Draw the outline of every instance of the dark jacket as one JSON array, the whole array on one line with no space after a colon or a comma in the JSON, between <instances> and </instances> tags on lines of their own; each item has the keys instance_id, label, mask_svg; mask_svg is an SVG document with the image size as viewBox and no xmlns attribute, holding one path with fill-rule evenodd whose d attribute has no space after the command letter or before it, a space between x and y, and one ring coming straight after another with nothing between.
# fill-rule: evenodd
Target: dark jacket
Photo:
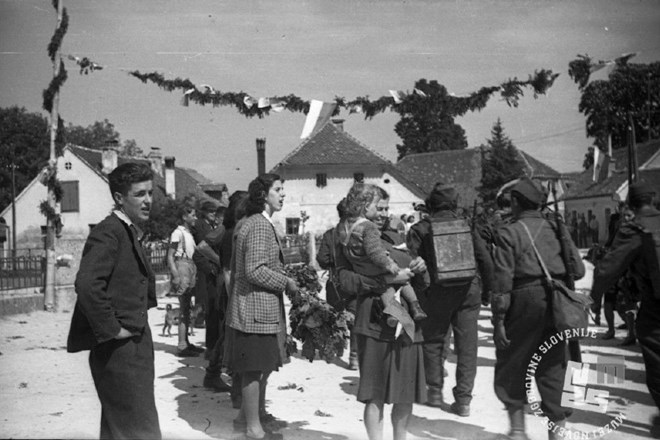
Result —
<instances>
[{"instance_id":1,"label":"dark jacket","mask_svg":"<svg viewBox=\"0 0 660 440\"><path fill-rule=\"evenodd\" d=\"M131 228L115 215L111 214L93 228L84 247L80 266L75 283L77 298L67 342L67 352L74 352L91 349L96 345L114 338L119 332L121 327L135 333L142 333L147 324L147 309L157 305L155 290L155 276L140 243Z\"/></svg>"},{"instance_id":2,"label":"dark jacket","mask_svg":"<svg viewBox=\"0 0 660 440\"><path fill-rule=\"evenodd\" d=\"M636 214L632 222L622 224L615 236L610 250L599 262L596 268L592 290L592 296L599 297L612 286L629 270L643 299L649 300L653 298L653 291L649 275L651 270L646 260L642 255L642 227L648 230L660 230L660 211L653 208L647 207Z\"/></svg>"}]
</instances>

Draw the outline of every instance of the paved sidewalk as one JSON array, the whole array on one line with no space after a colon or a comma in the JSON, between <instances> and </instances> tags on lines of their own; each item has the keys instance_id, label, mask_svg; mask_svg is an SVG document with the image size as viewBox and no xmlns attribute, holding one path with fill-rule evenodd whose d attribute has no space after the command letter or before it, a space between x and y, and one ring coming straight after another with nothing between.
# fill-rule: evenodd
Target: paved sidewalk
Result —
<instances>
[{"instance_id":1,"label":"paved sidewalk","mask_svg":"<svg viewBox=\"0 0 660 440\"><path fill-rule=\"evenodd\" d=\"M98 438L100 407L88 368L88 352L67 354L65 348L71 314L40 312L0 317L0 438ZM362 417L363 405L356 401L358 372L346 370L348 352L332 364L321 361L310 362L297 357L271 376L267 394L269 412L289 422L289 427L282 431L286 440L322 440L367 439ZM172 337L161 336L165 303L175 303L176 299L162 298L157 309L150 310L149 315L155 346L156 381L155 392L163 437L169 439L237 439L242 437L233 431L231 422L238 412L232 406L228 393L216 393L201 387L206 363L202 356L191 358L176 358L176 328ZM622 356L625 360L625 380L623 384L596 385L595 390L609 392L606 413L576 409L567 426L573 431L591 432L611 422L616 414L623 413L626 420L604 439L634 440L648 438L650 418L657 412L645 384L645 370L639 346L623 347L618 345L626 334L626 330L618 330L616 340L586 339L582 341L583 361L593 364L588 383L594 384L594 365L600 356ZM479 348L478 369L470 417L461 418L443 409L414 405L413 416L409 426L409 439L466 439L485 440L502 439L509 428L506 413L492 390L495 356L489 310L483 308L479 320ZM526 417L529 437L534 440L547 439L547 433L539 418L529 413ZM455 383L455 356L451 355L447 364L449 372L444 392L445 399L451 403L451 388ZM388 405L385 416L385 439L392 439ZM205 331L197 328L191 342L203 345ZM590 283L588 275L576 287L585 289ZM595 331L601 336L606 328L595 326Z\"/></svg>"}]
</instances>

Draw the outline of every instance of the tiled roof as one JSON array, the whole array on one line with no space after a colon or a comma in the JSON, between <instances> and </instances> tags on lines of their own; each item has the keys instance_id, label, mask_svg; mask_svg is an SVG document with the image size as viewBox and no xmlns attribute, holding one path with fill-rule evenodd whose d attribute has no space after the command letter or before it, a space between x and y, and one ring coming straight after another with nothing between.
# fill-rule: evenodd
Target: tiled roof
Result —
<instances>
[{"instance_id":1,"label":"tiled roof","mask_svg":"<svg viewBox=\"0 0 660 440\"><path fill-rule=\"evenodd\" d=\"M478 194L477 188L481 186L482 170L482 154L480 149L476 148L442 151L429 153L409 154L399 161L395 167L421 188L425 194L429 193L437 182L453 184L460 195L459 205L463 207L471 207Z\"/></svg>"},{"instance_id":2,"label":"tiled roof","mask_svg":"<svg viewBox=\"0 0 660 440\"><path fill-rule=\"evenodd\" d=\"M593 172L593 166L579 175L566 193L563 198L568 200L604 196L612 196L624 183L628 177L628 167L627 148L613 150L613 155L616 165L616 169L611 176L600 182L593 182L592 178ZM641 166L660 150L660 140L653 140L653 141L637 145L637 151L638 165ZM657 173L653 170L642 170L640 175L643 180L646 180L646 176L655 181Z\"/></svg>"},{"instance_id":3,"label":"tiled roof","mask_svg":"<svg viewBox=\"0 0 660 440\"><path fill-rule=\"evenodd\" d=\"M191 175L190 170L175 167L175 191L177 199L182 199L188 195L193 194L199 198L208 198L208 196L203 190L199 182ZM107 181L107 176L102 173L102 151L70 144L66 146L70 151L84 162L102 178ZM154 176L154 187L155 197L157 200L165 197L165 180L163 176L156 174ZM120 165L126 163L143 163L151 166L149 159L141 158L118 156L117 163ZM208 182L211 182L196 171L194 174L201 177Z\"/></svg>"},{"instance_id":4,"label":"tiled roof","mask_svg":"<svg viewBox=\"0 0 660 440\"><path fill-rule=\"evenodd\" d=\"M527 168L527 173L530 178L543 179L547 179L558 178L562 175L555 170L522 150L518 150L519 155L525 164L526 170Z\"/></svg>"},{"instance_id":5,"label":"tiled roof","mask_svg":"<svg viewBox=\"0 0 660 440\"><path fill-rule=\"evenodd\" d=\"M390 163L386 159L364 145L344 131L336 127L332 122L328 122L312 136L308 138L281 161L276 167L284 165L307 165L362 164L374 165Z\"/></svg>"}]
</instances>

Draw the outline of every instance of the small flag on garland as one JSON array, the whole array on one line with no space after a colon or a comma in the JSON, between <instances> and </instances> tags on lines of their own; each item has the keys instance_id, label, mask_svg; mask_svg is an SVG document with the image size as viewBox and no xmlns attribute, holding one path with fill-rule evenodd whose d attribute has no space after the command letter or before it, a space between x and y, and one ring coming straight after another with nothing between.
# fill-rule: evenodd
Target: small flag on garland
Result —
<instances>
[{"instance_id":1,"label":"small flag on garland","mask_svg":"<svg viewBox=\"0 0 660 440\"><path fill-rule=\"evenodd\" d=\"M285 109L286 105L286 101L285 101L281 99L271 99L270 102L271 107L273 111L277 112L281 112Z\"/></svg>"},{"instance_id":2,"label":"small flag on garland","mask_svg":"<svg viewBox=\"0 0 660 440\"><path fill-rule=\"evenodd\" d=\"M182 105L186 107L190 106L189 105L189 97L191 93L195 91L194 87L184 92L184 94L182 98Z\"/></svg>"},{"instance_id":3,"label":"small flag on garland","mask_svg":"<svg viewBox=\"0 0 660 440\"><path fill-rule=\"evenodd\" d=\"M389 90L390 95L393 97L394 101L396 104L400 104L405 96L404 92L397 90Z\"/></svg>"},{"instance_id":4,"label":"small flag on garland","mask_svg":"<svg viewBox=\"0 0 660 440\"><path fill-rule=\"evenodd\" d=\"M324 125L329 120L337 106L336 102L330 103L317 100L311 100L310 106L300 138L304 139L310 136L318 128Z\"/></svg>"},{"instance_id":5,"label":"small flag on garland","mask_svg":"<svg viewBox=\"0 0 660 440\"><path fill-rule=\"evenodd\" d=\"M247 108L250 108L257 104L257 100L248 95L246 95L243 100L244 104Z\"/></svg>"},{"instance_id":6,"label":"small flag on garland","mask_svg":"<svg viewBox=\"0 0 660 440\"><path fill-rule=\"evenodd\" d=\"M265 108L270 106L270 99L268 98L260 97L258 100L258 108Z\"/></svg>"}]
</instances>

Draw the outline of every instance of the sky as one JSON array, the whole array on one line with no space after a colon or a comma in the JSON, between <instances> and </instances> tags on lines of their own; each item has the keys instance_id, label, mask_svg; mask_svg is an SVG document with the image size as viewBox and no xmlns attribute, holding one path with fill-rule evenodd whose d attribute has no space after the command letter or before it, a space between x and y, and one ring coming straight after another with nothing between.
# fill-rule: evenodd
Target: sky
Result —
<instances>
[{"instance_id":1,"label":"sky","mask_svg":"<svg viewBox=\"0 0 660 440\"><path fill-rule=\"evenodd\" d=\"M65 122L83 126L106 119L113 123L122 140L134 139L145 152L156 146L166 155L176 157L177 166L193 168L214 181L227 183L230 190L244 189L257 173L255 139L266 138L266 166L269 170L300 144L305 115L286 111L261 118L245 118L232 107L181 106L181 92L167 92L128 75L126 71L159 72L169 79L186 78L197 84L208 84L223 92L245 92L255 97L294 94L306 100L388 96L388 89L412 91L416 79L436 80L458 96L514 78L525 79L536 70L549 69L560 75L548 93L535 99L528 90L517 108L509 108L496 94L483 110L455 119L466 131L469 148L485 144L498 117L514 145L561 172L578 171L591 140L585 136L585 118L578 110L580 94L568 73L568 63L582 53L598 60L608 60L629 52L639 53L631 62L648 63L660 60L660 2L656 0L455 0L425 1L377 0L236 1L206 0L62 0L71 19L62 46L62 54L86 57L104 66L103 70L80 76L74 62L66 61L69 77L60 94L60 113ZM42 94L52 76L52 65L45 50L56 26L56 14L49 0L0 0L0 107L21 106L32 112L41 112ZM343 111L340 116L348 133L389 160L396 161L396 113L387 112L370 119Z\"/></svg>"}]
</instances>

